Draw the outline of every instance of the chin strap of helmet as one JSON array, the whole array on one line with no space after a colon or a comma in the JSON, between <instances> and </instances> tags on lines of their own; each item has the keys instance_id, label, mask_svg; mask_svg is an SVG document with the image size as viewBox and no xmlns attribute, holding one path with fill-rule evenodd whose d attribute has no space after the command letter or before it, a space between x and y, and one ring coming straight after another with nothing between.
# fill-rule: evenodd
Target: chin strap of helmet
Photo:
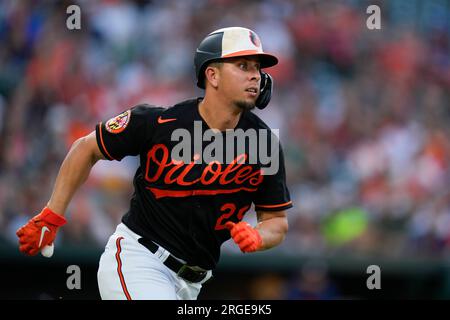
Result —
<instances>
[{"instance_id":1,"label":"chin strap of helmet","mask_svg":"<svg viewBox=\"0 0 450 320\"><path fill-rule=\"evenodd\" d=\"M262 109L264 109L269 103L270 102L273 88L273 79L269 74L262 71L261 72L261 77L260 94L255 104L257 108Z\"/></svg>"}]
</instances>

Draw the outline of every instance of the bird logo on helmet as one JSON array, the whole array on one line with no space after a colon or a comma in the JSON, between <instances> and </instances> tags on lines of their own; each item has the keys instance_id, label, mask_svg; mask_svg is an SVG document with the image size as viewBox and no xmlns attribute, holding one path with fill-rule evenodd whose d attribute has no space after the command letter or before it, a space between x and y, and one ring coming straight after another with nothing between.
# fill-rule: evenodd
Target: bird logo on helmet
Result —
<instances>
[{"instance_id":1,"label":"bird logo on helmet","mask_svg":"<svg viewBox=\"0 0 450 320\"><path fill-rule=\"evenodd\" d=\"M196 51L194 59L195 70L197 79L197 86L205 90L204 80L205 78L204 73L206 68L209 63L227 58L243 56L259 56L261 69L271 67L278 63L277 57L271 54L264 52L262 46L261 42L257 34L253 31L249 29L241 27L227 27L212 32L201 41ZM273 83L273 79L268 73L261 71L261 80L260 95L256 102L256 106L260 109L265 108L270 101L272 93Z\"/></svg>"},{"instance_id":2,"label":"bird logo on helmet","mask_svg":"<svg viewBox=\"0 0 450 320\"><path fill-rule=\"evenodd\" d=\"M258 36L252 31L250 31L249 34L250 39L253 44L257 47L260 47L261 45L261 43Z\"/></svg>"}]
</instances>

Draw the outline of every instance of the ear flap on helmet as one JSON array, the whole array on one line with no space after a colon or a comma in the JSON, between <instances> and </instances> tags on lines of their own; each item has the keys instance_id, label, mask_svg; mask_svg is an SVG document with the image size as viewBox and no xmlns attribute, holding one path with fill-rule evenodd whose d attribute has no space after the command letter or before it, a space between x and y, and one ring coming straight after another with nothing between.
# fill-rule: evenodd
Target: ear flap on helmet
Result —
<instances>
[{"instance_id":1,"label":"ear flap on helmet","mask_svg":"<svg viewBox=\"0 0 450 320\"><path fill-rule=\"evenodd\" d=\"M257 108L262 109L264 109L269 103L271 99L273 84L273 79L269 74L262 71L261 72L261 77L260 94L255 104Z\"/></svg>"}]
</instances>

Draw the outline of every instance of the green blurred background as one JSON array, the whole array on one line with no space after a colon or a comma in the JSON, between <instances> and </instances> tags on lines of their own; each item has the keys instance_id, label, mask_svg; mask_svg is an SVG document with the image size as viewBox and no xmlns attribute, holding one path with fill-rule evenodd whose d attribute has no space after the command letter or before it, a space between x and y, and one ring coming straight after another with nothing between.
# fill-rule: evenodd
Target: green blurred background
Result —
<instances>
[{"instance_id":1,"label":"green blurred background","mask_svg":"<svg viewBox=\"0 0 450 320\"><path fill-rule=\"evenodd\" d=\"M295 208L288 210L290 229L285 242L274 250L243 256L232 242L226 242L214 280L204 287L199 299L312 299L419 298L450 299L450 102L450 0L337 1L277 0L253 1L222 0L48 1L2 1L0 5L0 273L4 280L0 286L0 299L98 299L96 272L99 258L107 239L128 207L137 160L129 156L120 162L101 162L95 166L89 179L72 201L67 214L69 223L59 231L54 258L24 257L18 252L15 231L47 203L58 169L72 142L93 130L96 123L105 120L140 102L168 106L180 100L203 94L195 87L193 59L196 46L207 33L225 26L249 27L259 34L265 50L279 56L280 64L269 70L275 80L275 88L270 107L256 113L271 127L279 129L285 155L288 183ZM79 265L82 273L82 290L67 290L68 265ZM81 10L81 31L66 28L67 6L77 4ZM381 30L368 30L366 8L373 3L381 8ZM381 290L370 290L366 287L367 269L371 264L381 267ZM255 213L250 211L244 218L254 224Z\"/></svg>"}]
</instances>

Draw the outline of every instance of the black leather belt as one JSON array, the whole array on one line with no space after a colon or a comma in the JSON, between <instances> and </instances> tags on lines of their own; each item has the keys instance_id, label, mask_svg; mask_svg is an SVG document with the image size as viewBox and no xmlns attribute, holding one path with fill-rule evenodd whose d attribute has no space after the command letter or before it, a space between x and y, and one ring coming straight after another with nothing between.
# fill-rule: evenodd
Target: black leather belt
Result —
<instances>
[{"instance_id":1,"label":"black leather belt","mask_svg":"<svg viewBox=\"0 0 450 320\"><path fill-rule=\"evenodd\" d=\"M164 262L163 262L167 267L173 271L179 276L188 281L193 282L199 282L203 280L207 275L207 271L196 270L191 266L184 264L171 255L170 254ZM157 244L150 240L143 238L139 238L138 242L155 254L159 248Z\"/></svg>"}]
</instances>

